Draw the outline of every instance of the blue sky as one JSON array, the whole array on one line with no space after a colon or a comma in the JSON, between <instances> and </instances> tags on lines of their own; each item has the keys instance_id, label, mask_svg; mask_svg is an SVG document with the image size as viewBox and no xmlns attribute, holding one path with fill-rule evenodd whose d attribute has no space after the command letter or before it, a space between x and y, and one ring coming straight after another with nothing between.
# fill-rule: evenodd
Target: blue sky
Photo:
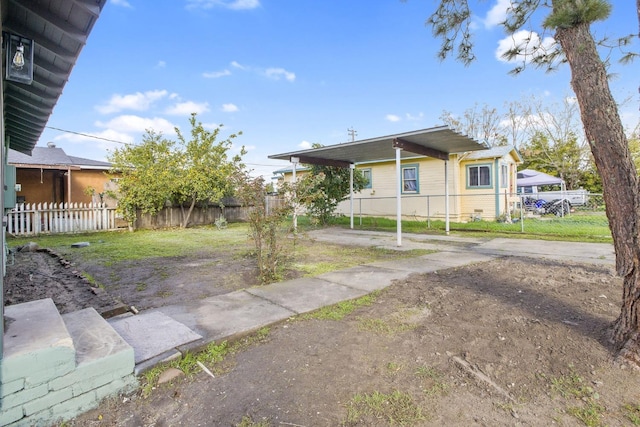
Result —
<instances>
[{"instance_id":1,"label":"blue sky","mask_svg":"<svg viewBox=\"0 0 640 427\"><path fill-rule=\"evenodd\" d=\"M435 2L423 0L294 0L109 0L96 23L38 145L52 141L71 155L103 161L121 143L140 143L146 128L161 132L168 138L175 139L174 126L188 134L190 113L197 112L199 121L212 128L223 123L222 134L244 132L235 142L249 150L244 159L249 168L266 177L287 163L268 159L268 155L297 150L313 143L328 145L349 141L348 129L355 129L358 140L442 125L440 118L444 110L461 115L476 104L502 109L507 102L522 101L534 96L552 103L571 95L567 65L551 75L532 68L515 77L507 74L514 66L498 58L497 51L506 38L502 29L494 24L505 10L505 0L476 2L474 21L477 61L467 67L451 59L441 63L436 57L439 43L425 24ZM637 62L623 67L613 64L611 71L618 75L610 84L626 126L634 126L638 121L638 90L640 70ZM611 19L594 27L596 34L618 37L638 30L634 5L627 0L615 0ZM102 139L89 138L78 134L93 135Z\"/></svg>"}]
</instances>

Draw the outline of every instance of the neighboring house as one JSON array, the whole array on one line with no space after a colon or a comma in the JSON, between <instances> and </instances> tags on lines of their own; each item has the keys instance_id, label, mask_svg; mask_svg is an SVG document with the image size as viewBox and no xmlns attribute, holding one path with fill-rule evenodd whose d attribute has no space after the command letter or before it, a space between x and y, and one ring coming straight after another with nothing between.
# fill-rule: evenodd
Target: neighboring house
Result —
<instances>
[{"instance_id":1,"label":"neighboring house","mask_svg":"<svg viewBox=\"0 0 640 427\"><path fill-rule=\"evenodd\" d=\"M50 142L47 147L34 147L31 156L9 149L8 164L16 168L16 195L17 202L28 203L98 203L102 201L106 201L104 193L114 185L107 173L111 167L110 163L66 155L65 151ZM93 194L89 194L89 189L95 190ZM110 201L112 206L116 205L114 201Z\"/></svg>"},{"instance_id":2,"label":"neighboring house","mask_svg":"<svg viewBox=\"0 0 640 427\"><path fill-rule=\"evenodd\" d=\"M521 156L513 146L499 146L493 148L463 153L450 154L448 164L448 186L450 217L451 221L458 222L481 219L494 220L508 213L518 200L516 193L516 182L517 166L523 162ZM439 159L416 155L416 157L401 159L402 216L409 217L445 219L445 162ZM362 172L368 180L368 185L360 192L355 194L355 214L392 217L396 208L396 163L393 159L370 162L359 162L354 167ZM291 182L293 175L293 168L284 168L273 172L281 180ZM348 215L351 209L349 199L338 206L338 213ZM303 176L307 170L303 165L296 168L297 176Z\"/></svg>"}]
</instances>

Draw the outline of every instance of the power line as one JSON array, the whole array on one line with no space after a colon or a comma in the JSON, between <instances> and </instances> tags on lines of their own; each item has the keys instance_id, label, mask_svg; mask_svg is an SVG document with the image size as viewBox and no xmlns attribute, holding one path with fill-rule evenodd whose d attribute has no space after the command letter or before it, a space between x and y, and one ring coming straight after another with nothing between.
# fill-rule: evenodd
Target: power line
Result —
<instances>
[{"instance_id":1,"label":"power line","mask_svg":"<svg viewBox=\"0 0 640 427\"><path fill-rule=\"evenodd\" d=\"M44 126L47 128L54 130L86 137L91 138L117 143L125 145L133 145L130 143L128 143L97 136L83 133L74 131L66 130L50 126Z\"/></svg>"}]
</instances>

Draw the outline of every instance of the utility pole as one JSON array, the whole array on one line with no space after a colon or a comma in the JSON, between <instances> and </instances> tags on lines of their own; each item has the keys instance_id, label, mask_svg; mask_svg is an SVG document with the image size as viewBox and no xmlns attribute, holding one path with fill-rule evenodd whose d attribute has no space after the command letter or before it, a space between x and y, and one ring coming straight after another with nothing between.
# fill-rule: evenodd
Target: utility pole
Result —
<instances>
[{"instance_id":1,"label":"utility pole","mask_svg":"<svg viewBox=\"0 0 640 427\"><path fill-rule=\"evenodd\" d=\"M355 141L355 138L357 134L357 131L353 129L353 127L352 127L348 129L347 130L347 131L350 137L352 142Z\"/></svg>"}]
</instances>

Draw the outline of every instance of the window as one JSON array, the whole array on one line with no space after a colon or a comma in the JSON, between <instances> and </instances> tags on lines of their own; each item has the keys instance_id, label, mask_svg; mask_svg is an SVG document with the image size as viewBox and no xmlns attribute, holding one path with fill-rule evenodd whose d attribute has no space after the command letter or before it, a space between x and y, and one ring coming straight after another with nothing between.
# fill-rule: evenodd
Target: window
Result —
<instances>
[{"instance_id":1,"label":"window","mask_svg":"<svg viewBox=\"0 0 640 427\"><path fill-rule=\"evenodd\" d=\"M467 174L468 178L467 182L467 186L471 188L491 187L491 167L488 165L481 165L477 166L467 166Z\"/></svg>"},{"instance_id":2,"label":"window","mask_svg":"<svg viewBox=\"0 0 640 427\"><path fill-rule=\"evenodd\" d=\"M366 182L365 186L363 187L366 189L371 189L372 187L372 172L371 168L367 168L365 169L359 169L361 172Z\"/></svg>"},{"instance_id":3,"label":"window","mask_svg":"<svg viewBox=\"0 0 640 427\"><path fill-rule=\"evenodd\" d=\"M504 164L501 164L501 187L503 188L507 188L509 183L509 175L508 171L509 171L508 165Z\"/></svg>"},{"instance_id":4,"label":"window","mask_svg":"<svg viewBox=\"0 0 640 427\"><path fill-rule=\"evenodd\" d=\"M412 166L406 166L402 167L402 193L419 193L418 176L418 168L416 164Z\"/></svg>"}]
</instances>

